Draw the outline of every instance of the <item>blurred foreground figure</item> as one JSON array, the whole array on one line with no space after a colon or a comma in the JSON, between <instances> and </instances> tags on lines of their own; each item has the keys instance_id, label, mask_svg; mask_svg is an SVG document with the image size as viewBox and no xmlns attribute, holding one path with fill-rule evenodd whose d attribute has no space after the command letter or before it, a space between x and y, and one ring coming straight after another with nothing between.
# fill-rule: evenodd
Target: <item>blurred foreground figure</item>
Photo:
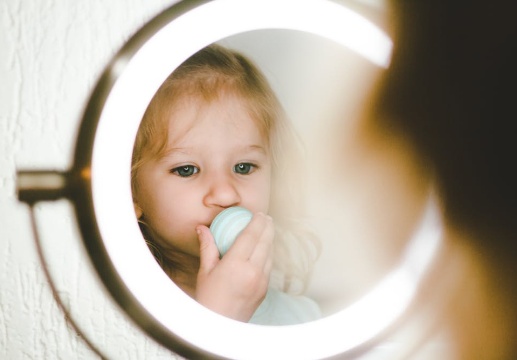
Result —
<instances>
[{"instance_id":1,"label":"blurred foreground figure","mask_svg":"<svg viewBox=\"0 0 517 360\"><path fill-rule=\"evenodd\" d=\"M395 47L392 65L385 77L376 99L375 112L371 118L383 132L402 135L435 174L445 222L445 248L434 271L425 287L422 302L434 303L436 318L433 332L447 334L453 347L451 359L517 359L517 173L516 168L517 144L515 126L517 107L517 3L508 1L462 2L428 0L424 1L392 1Z\"/></svg>"}]
</instances>

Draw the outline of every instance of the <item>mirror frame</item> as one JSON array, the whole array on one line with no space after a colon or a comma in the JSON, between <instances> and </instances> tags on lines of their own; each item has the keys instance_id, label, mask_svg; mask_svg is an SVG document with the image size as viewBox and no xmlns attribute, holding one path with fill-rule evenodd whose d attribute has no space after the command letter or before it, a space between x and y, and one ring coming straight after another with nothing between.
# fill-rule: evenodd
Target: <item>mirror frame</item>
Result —
<instances>
[{"instance_id":1,"label":"mirror frame","mask_svg":"<svg viewBox=\"0 0 517 360\"><path fill-rule=\"evenodd\" d=\"M171 6L149 22L129 40L108 65L94 89L83 115L76 147L73 167L68 176L68 196L73 202L85 246L99 276L113 298L135 323L162 345L187 358L325 358L339 355L354 356L368 348L403 315L415 294L420 279L428 268L439 246L440 232L439 219L432 195L421 226L401 259L401 265L390 273L368 294L341 312L307 324L271 327L240 323L211 312L188 297L163 273L148 251L139 231L132 205L129 180L131 153L128 148L132 143L145 107L167 75L192 54L206 45L239 32L264 29L287 29L304 31L331 39L358 53L379 66L388 67L392 44L390 39L372 23L340 4L327 0L185 0ZM163 46L166 40L170 51L159 61L149 53ZM150 71L143 77L130 78L131 72L143 68ZM144 94L140 99L122 92L127 87ZM126 115L132 118L130 126L120 127L120 122ZM114 139L125 142L120 148L109 145ZM210 28L209 23L223 17L225 21ZM119 114L119 107L125 103L129 109ZM122 264L121 249L129 262ZM120 188L123 200L115 194ZM142 259L135 260L136 253L141 253ZM119 223L114 217L125 219ZM209 27L210 32L200 30ZM135 105L138 111L131 111Z\"/></svg>"}]
</instances>

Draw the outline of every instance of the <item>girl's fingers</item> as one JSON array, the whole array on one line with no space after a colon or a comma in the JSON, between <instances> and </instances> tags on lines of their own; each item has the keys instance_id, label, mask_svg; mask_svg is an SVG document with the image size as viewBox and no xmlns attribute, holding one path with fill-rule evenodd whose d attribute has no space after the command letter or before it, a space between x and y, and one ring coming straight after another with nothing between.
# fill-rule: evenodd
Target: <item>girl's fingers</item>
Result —
<instances>
[{"instance_id":1,"label":"girl's fingers","mask_svg":"<svg viewBox=\"0 0 517 360\"><path fill-rule=\"evenodd\" d=\"M212 235L210 231L207 227L203 225L199 225L196 229L200 245L200 263L199 274L206 274L210 273L219 262L219 252L216 246Z\"/></svg>"},{"instance_id":2,"label":"girl's fingers","mask_svg":"<svg viewBox=\"0 0 517 360\"><path fill-rule=\"evenodd\" d=\"M226 256L233 257L237 257L245 261L249 260L254 253L259 243L264 242L272 242L272 236L268 235L272 227L272 218L262 213L256 213L249 224L237 238L235 242L229 250Z\"/></svg>"},{"instance_id":3,"label":"girl's fingers","mask_svg":"<svg viewBox=\"0 0 517 360\"><path fill-rule=\"evenodd\" d=\"M271 218L263 214L256 214L250 223L242 232L226 254L219 261L219 254L212 235L207 227L201 225L196 228L200 243L200 267L197 280L197 284L195 297L197 301L218 313L240 321L248 321L256 310L266 294L269 281L269 273L272 266L272 243L274 235L274 226Z\"/></svg>"}]
</instances>

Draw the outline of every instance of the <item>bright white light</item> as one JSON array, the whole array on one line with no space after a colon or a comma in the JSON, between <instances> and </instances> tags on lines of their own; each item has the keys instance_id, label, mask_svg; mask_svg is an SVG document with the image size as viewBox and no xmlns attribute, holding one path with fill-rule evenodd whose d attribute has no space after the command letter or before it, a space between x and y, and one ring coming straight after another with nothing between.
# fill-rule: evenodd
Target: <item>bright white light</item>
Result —
<instances>
[{"instance_id":1,"label":"bright white light","mask_svg":"<svg viewBox=\"0 0 517 360\"><path fill-rule=\"evenodd\" d=\"M437 246L432 246L430 256L419 263L410 265L418 268L416 277L409 277L404 263L363 299L337 314L311 323L292 326L267 327L240 323L215 314L193 301L173 284L155 262L142 239L133 210L130 185L130 170L133 142L142 116L150 100L165 78L183 61L200 49L223 38L242 32L263 29L287 29L308 32L333 40L363 56L375 64L385 67L389 62L392 43L389 38L373 24L355 13L333 2L322 0L219 0L207 3L184 14L161 29L130 59L126 68L114 85L102 112L94 144L92 167L92 178L95 212L104 243L117 271L133 294L150 313L169 330L186 341L217 355L232 358L263 359L314 359L332 356L354 349L382 331L403 312L415 291L420 276L428 265ZM414 241L407 259L420 252L422 234L418 233L420 237ZM436 245L440 233L433 233L431 243Z\"/></svg>"}]
</instances>

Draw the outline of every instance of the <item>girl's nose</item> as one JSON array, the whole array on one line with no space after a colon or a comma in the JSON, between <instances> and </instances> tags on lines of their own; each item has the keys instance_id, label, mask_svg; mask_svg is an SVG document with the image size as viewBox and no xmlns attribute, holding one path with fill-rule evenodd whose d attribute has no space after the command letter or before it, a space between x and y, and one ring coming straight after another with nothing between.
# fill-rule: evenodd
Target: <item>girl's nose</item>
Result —
<instances>
[{"instance_id":1,"label":"girl's nose","mask_svg":"<svg viewBox=\"0 0 517 360\"><path fill-rule=\"evenodd\" d=\"M209 186L206 194L204 199L205 205L210 206L216 206L224 208L235 206L239 204L241 199L238 190L235 185L230 176L224 176L211 176L208 180Z\"/></svg>"}]
</instances>

